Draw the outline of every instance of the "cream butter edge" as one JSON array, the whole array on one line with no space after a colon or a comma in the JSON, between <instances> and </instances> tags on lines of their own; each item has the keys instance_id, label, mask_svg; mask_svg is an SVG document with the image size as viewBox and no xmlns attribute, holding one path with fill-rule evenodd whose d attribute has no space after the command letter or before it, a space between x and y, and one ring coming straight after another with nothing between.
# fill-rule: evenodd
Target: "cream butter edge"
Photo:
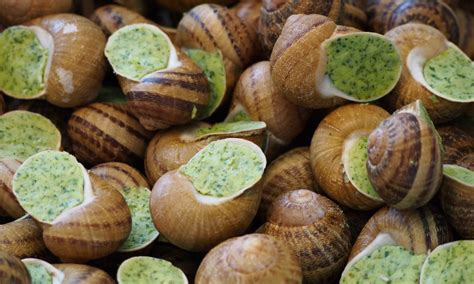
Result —
<instances>
[{"instance_id":1,"label":"cream butter edge","mask_svg":"<svg viewBox=\"0 0 474 284\"><path fill-rule=\"evenodd\" d=\"M231 134L248 133L252 133L265 130L267 126L265 122L261 121L248 121L248 122L252 123L256 126L255 127L242 130L225 131L223 130L205 134L200 136L196 136L196 140L199 140L207 138L212 136L227 135ZM198 132L200 128L196 128L193 132ZM213 124L208 128L212 128L217 124ZM225 124L230 123L228 122L224 122ZM232 123L236 123L234 122L229 122Z\"/></svg>"},{"instance_id":2,"label":"cream butter edge","mask_svg":"<svg viewBox=\"0 0 474 284\"><path fill-rule=\"evenodd\" d=\"M34 216L25 210L26 214L36 220L42 224L53 225L59 220L69 215L71 211L78 207L87 205L92 202L95 198L92 187L90 178L87 171L83 165L78 162L74 156L67 152L62 152L68 154L72 156L80 167L83 174L84 180L84 185L83 189L84 197L82 203L73 207L66 209L51 222L41 221ZM26 163L30 159L41 153L46 152L53 152L50 150L46 150L33 155L23 162L21 166L17 170L13 178L14 179L19 171ZM19 199L15 190L11 190L17 200Z\"/></svg>"},{"instance_id":3,"label":"cream butter edge","mask_svg":"<svg viewBox=\"0 0 474 284\"><path fill-rule=\"evenodd\" d=\"M149 256L135 256L137 257L133 257L129 258L120 264L120 265L117 271L117 278L118 284L121 284L122 282L120 276L122 270L123 272L124 267L130 262L139 259L146 259L146 258L150 259L154 259L163 260L169 262L169 261L163 259L151 257ZM183 282L184 284L188 284L189 283L187 278L183 271L178 267L176 266L174 266L174 264L170 262L170 263L180 271L183 278Z\"/></svg>"},{"instance_id":4,"label":"cream butter edge","mask_svg":"<svg viewBox=\"0 0 474 284\"><path fill-rule=\"evenodd\" d=\"M50 275L52 279L52 284L61 284L63 281L65 276L63 272L55 267L49 263L40 259L32 258L26 258L21 260L25 265L28 264L37 264L41 265L47 270Z\"/></svg>"},{"instance_id":5,"label":"cream butter edge","mask_svg":"<svg viewBox=\"0 0 474 284\"><path fill-rule=\"evenodd\" d=\"M471 100L464 101L462 100L456 100L447 96L446 96L432 88L427 82L424 77L423 71L425 63L429 60L439 55L443 52L450 48L454 48L473 64L474 64L468 56L460 49L456 45L449 41L445 41L445 42L439 45L433 44L428 44L424 46L418 47L413 48L409 53L406 60L406 66L409 71L412 78L424 87L429 91L435 95L446 100L453 102L461 102L465 103L474 102L474 94Z\"/></svg>"},{"instance_id":6,"label":"cream butter edge","mask_svg":"<svg viewBox=\"0 0 474 284\"><path fill-rule=\"evenodd\" d=\"M120 31L131 29L137 27L142 27L154 30L161 34L164 37L170 48L170 52L168 62L168 66L163 69L155 71L143 77L138 81L125 75L118 71L112 66L114 73L119 75L127 79L135 82L139 82L144 79L153 74L158 72L162 72L182 66L182 62L179 60L177 52L175 47L169 37L166 33L156 26L149 24L143 23L137 24L127 25L119 29L112 34L107 41L106 47L104 49L104 55L108 60L107 52L106 52L109 42L117 37Z\"/></svg>"},{"instance_id":7,"label":"cream butter edge","mask_svg":"<svg viewBox=\"0 0 474 284\"><path fill-rule=\"evenodd\" d=\"M399 58L401 58L400 51L392 41L383 35L377 33L369 32L355 32L351 33L332 36L323 42L320 46L320 55L319 62L317 67L316 76L316 81L315 88L323 99L329 99L333 97L339 97L350 101L357 102L369 102L374 101L381 98L389 93L396 85L401 75L402 69L402 65L401 63L398 72L397 78L387 91L385 94L373 98L369 100L357 100L336 88L329 77L325 73L328 59L327 54L326 48L331 42L336 40L341 37L346 37L359 34L364 34L373 36L381 38L388 41L393 45L395 50L398 54Z\"/></svg>"},{"instance_id":8,"label":"cream butter edge","mask_svg":"<svg viewBox=\"0 0 474 284\"><path fill-rule=\"evenodd\" d=\"M199 203L207 205L218 205L227 202L236 198L242 194L248 189L252 187L259 182L263 175L263 172L256 180L251 183L246 187L235 193L229 196L223 197L219 197L207 196L199 193L192 183L190 179L185 175L181 173L182 168L187 164L180 166L176 173L184 178L191 184L192 192L195 198ZM249 141L243 139L235 138L226 138L228 139L223 139L213 142L227 142L239 144L249 148L260 156L264 169L266 168L267 162L266 157L261 148L257 145ZM192 157L194 157L204 151L208 147L206 146L198 152Z\"/></svg>"},{"instance_id":9,"label":"cream butter edge","mask_svg":"<svg viewBox=\"0 0 474 284\"><path fill-rule=\"evenodd\" d=\"M29 26L19 25L19 27L31 30L36 36L42 47L48 50L48 59L44 71L44 78L43 76L44 84L44 88L41 92L34 96L26 99L35 99L44 96L46 92L48 85L48 80L53 58L54 52L54 41L53 37L49 32L42 28L38 26ZM19 99L25 99L24 97L20 97L5 91L6 90L2 90L5 94L11 97Z\"/></svg>"}]
</instances>

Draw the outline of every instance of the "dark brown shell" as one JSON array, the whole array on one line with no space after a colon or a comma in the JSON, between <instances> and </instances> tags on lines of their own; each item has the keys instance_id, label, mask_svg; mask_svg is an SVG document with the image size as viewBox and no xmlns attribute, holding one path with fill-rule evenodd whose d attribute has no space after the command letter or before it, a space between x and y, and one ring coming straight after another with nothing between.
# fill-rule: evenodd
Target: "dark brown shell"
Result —
<instances>
[{"instance_id":1,"label":"dark brown shell","mask_svg":"<svg viewBox=\"0 0 474 284\"><path fill-rule=\"evenodd\" d=\"M15 219L19 218L25 215L25 212L18 202L12 191L12 187L11 183L14 175L21 164L21 162L16 160L10 159L6 159L4 160L0 160L0 208L11 217Z\"/></svg>"},{"instance_id":2,"label":"dark brown shell","mask_svg":"<svg viewBox=\"0 0 474 284\"><path fill-rule=\"evenodd\" d=\"M6 110L6 105L2 94L0 92L0 115L4 113Z\"/></svg>"},{"instance_id":3,"label":"dark brown shell","mask_svg":"<svg viewBox=\"0 0 474 284\"><path fill-rule=\"evenodd\" d=\"M374 214L363 228L352 249L349 259L351 259L357 255L363 250L380 234L389 234L396 244L414 252L416 254L425 254L431 251L440 245L450 241L453 239L452 233L446 220L441 212L432 207L427 206L417 209L401 210L391 207L385 207L381 209Z\"/></svg>"},{"instance_id":4,"label":"dark brown shell","mask_svg":"<svg viewBox=\"0 0 474 284\"><path fill-rule=\"evenodd\" d=\"M42 238L42 230L32 218L27 217L9 223L0 225L0 252L5 252L10 254L19 258L44 258L47 254L47 250Z\"/></svg>"},{"instance_id":5,"label":"dark brown shell","mask_svg":"<svg viewBox=\"0 0 474 284\"><path fill-rule=\"evenodd\" d=\"M97 268L91 266L79 264L54 264L54 266L64 273L64 278L62 283L76 283L99 284L111 284L115 283L114 279L105 272Z\"/></svg>"},{"instance_id":6,"label":"dark brown shell","mask_svg":"<svg viewBox=\"0 0 474 284\"><path fill-rule=\"evenodd\" d=\"M68 122L68 133L71 140L73 152L80 161L89 165L95 165L106 162L123 162L135 165L141 165L144 157L146 146L152 135L151 132L146 131L136 118L130 112L124 104L98 103L93 103L74 112Z\"/></svg>"},{"instance_id":7,"label":"dark brown shell","mask_svg":"<svg viewBox=\"0 0 474 284\"><path fill-rule=\"evenodd\" d=\"M172 11L177 12L186 12L196 6L203 4L218 4L224 6L228 6L238 1L234 0L155 0L155 2L164 7Z\"/></svg>"},{"instance_id":8,"label":"dark brown shell","mask_svg":"<svg viewBox=\"0 0 474 284\"><path fill-rule=\"evenodd\" d=\"M298 257L303 273L305 283L330 283L337 280L345 264L351 248L350 233L347 222L342 210L328 198L307 190L302 189L288 192L281 195L273 202L268 212L267 221L257 232L274 236L290 246Z\"/></svg>"},{"instance_id":9,"label":"dark brown shell","mask_svg":"<svg viewBox=\"0 0 474 284\"><path fill-rule=\"evenodd\" d=\"M2 0L0 3L0 23L8 26L21 24L31 19L43 16L60 13L71 12L73 5L73 0Z\"/></svg>"},{"instance_id":10,"label":"dark brown shell","mask_svg":"<svg viewBox=\"0 0 474 284\"><path fill-rule=\"evenodd\" d=\"M467 168L474 171L474 133L470 133L466 131L461 128L454 125L444 125L436 129L441 137L444 147L444 157L443 164L455 164L459 166Z\"/></svg>"},{"instance_id":11,"label":"dark brown shell","mask_svg":"<svg viewBox=\"0 0 474 284\"><path fill-rule=\"evenodd\" d=\"M29 273L26 267L20 259L7 253L0 251L0 283L5 284L15 283L20 284L31 284L31 278Z\"/></svg>"},{"instance_id":12,"label":"dark brown shell","mask_svg":"<svg viewBox=\"0 0 474 284\"><path fill-rule=\"evenodd\" d=\"M344 9L342 23L345 26L353 27L362 30L367 30L368 20L367 14L365 13L365 9L364 5L362 5L360 0L344 0L345 2L343 9Z\"/></svg>"},{"instance_id":13,"label":"dark brown shell","mask_svg":"<svg viewBox=\"0 0 474 284\"><path fill-rule=\"evenodd\" d=\"M320 1L304 0L300 1L292 0L263 0L262 5L261 14L258 27L258 38L263 49L268 57L271 53L274 46L281 33L286 21L291 15L302 14L317 14L329 17L334 21L338 21L343 12L344 0L330 0Z\"/></svg>"}]
</instances>

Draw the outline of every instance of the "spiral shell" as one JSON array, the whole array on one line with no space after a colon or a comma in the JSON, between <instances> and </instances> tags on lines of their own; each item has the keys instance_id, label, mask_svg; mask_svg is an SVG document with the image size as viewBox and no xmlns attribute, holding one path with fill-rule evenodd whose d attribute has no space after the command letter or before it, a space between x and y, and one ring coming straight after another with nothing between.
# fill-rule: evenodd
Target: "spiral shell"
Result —
<instances>
[{"instance_id":1,"label":"spiral shell","mask_svg":"<svg viewBox=\"0 0 474 284\"><path fill-rule=\"evenodd\" d=\"M0 251L0 268L1 282L6 284L9 283L27 284L31 283L31 278L28 271L26 267L20 259L2 251Z\"/></svg>"},{"instance_id":2,"label":"spiral shell","mask_svg":"<svg viewBox=\"0 0 474 284\"><path fill-rule=\"evenodd\" d=\"M42 238L42 230L31 217L25 217L6 224L0 225L0 252L4 252L20 258L25 258L29 257L42 258L47 256L47 250Z\"/></svg>"},{"instance_id":3,"label":"spiral shell","mask_svg":"<svg viewBox=\"0 0 474 284\"><path fill-rule=\"evenodd\" d=\"M64 273L63 283L78 283L103 284L111 284L115 283L114 279L105 272L97 268L91 266L78 264L54 264L55 267Z\"/></svg>"},{"instance_id":4,"label":"spiral shell","mask_svg":"<svg viewBox=\"0 0 474 284\"><path fill-rule=\"evenodd\" d=\"M468 132L457 126L453 125L443 125L437 129L443 143L444 147L444 157L443 164L455 164L469 169L474 171L474 135Z\"/></svg>"},{"instance_id":5,"label":"spiral shell","mask_svg":"<svg viewBox=\"0 0 474 284\"><path fill-rule=\"evenodd\" d=\"M100 178L109 185L118 190L121 190L126 187L144 187L149 188L149 184L143 175L136 169L124 163L112 162L97 165L91 168L89 172L95 175Z\"/></svg>"},{"instance_id":6,"label":"spiral shell","mask_svg":"<svg viewBox=\"0 0 474 284\"><path fill-rule=\"evenodd\" d=\"M69 12L73 7L73 0L5 0L0 2L0 23L6 25L6 26L20 24L25 22L34 18L53 14Z\"/></svg>"},{"instance_id":7,"label":"spiral shell","mask_svg":"<svg viewBox=\"0 0 474 284\"><path fill-rule=\"evenodd\" d=\"M240 283L302 283L302 274L297 259L289 247L283 242L272 236L260 234L251 234L240 237L230 239L220 244L211 250L205 257L198 270L195 280L196 284L209 283L221 283L225 282Z\"/></svg>"},{"instance_id":8,"label":"spiral shell","mask_svg":"<svg viewBox=\"0 0 474 284\"><path fill-rule=\"evenodd\" d=\"M352 249L349 259L354 258L374 241L379 235L387 235L391 240L391 244L402 246L416 254L425 254L442 244L451 241L453 237L448 224L443 215L433 207L426 206L418 209L401 210L391 207L386 207L382 208L373 215L364 227L357 239Z\"/></svg>"},{"instance_id":9,"label":"spiral shell","mask_svg":"<svg viewBox=\"0 0 474 284\"><path fill-rule=\"evenodd\" d=\"M351 247L349 227L342 211L336 204L327 198L307 190L294 190L281 195L272 203L267 216L267 222L257 231L274 236L290 246L299 258L305 283L327 283L336 280L345 265Z\"/></svg>"},{"instance_id":10,"label":"spiral shell","mask_svg":"<svg viewBox=\"0 0 474 284\"><path fill-rule=\"evenodd\" d=\"M21 164L21 162L16 160L10 159L5 160L0 160L0 208L11 217L16 219L21 217L25 215L25 211L21 207L13 194L11 182L16 171Z\"/></svg>"},{"instance_id":11,"label":"spiral shell","mask_svg":"<svg viewBox=\"0 0 474 284\"><path fill-rule=\"evenodd\" d=\"M436 130L429 122L418 115L409 111L400 111L385 120L369 135L368 146L368 157L367 168L369 175L369 179L380 196L387 204L400 209L418 208L428 203L438 190L442 180L442 148Z\"/></svg>"},{"instance_id":12,"label":"spiral shell","mask_svg":"<svg viewBox=\"0 0 474 284\"><path fill-rule=\"evenodd\" d=\"M126 106L121 104L101 103L93 103L74 112L68 122L68 133L72 143L72 149L78 159L83 162L90 165L94 165L105 162L122 162L129 163L133 165L140 165L144 157L146 146L152 134L144 129L137 119L129 112Z\"/></svg>"},{"instance_id":13,"label":"spiral shell","mask_svg":"<svg viewBox=\"0 0 474 284\"><path fill-rule=\"evenodd\" d=\"M347 177L344 169L343 158L343 153L346 142L357 136L367 136L382 120L390 116L387 112L381 108L373 105L365 104L351 104L337 108L323 119L314 133L310 148L311 156L311 164L316 182L327 195L339 203L354 209L363 210L373 209L381 206L384 202L367 196L357 190Z\"/></svg>"}]
</instances>

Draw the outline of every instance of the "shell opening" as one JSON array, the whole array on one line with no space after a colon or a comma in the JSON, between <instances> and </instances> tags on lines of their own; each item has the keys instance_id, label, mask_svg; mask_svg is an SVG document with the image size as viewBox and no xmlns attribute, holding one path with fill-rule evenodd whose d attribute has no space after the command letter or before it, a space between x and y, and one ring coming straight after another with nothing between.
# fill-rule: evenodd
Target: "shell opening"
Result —
<instances>
[{"instance_id":1,"label":"shell opening","mask_svg":"<svg viewBox=\"0 0 474 284\"><path fill-rule=\"evenodd\" d=\"M117 273L117 279L119 284L150 283L166 283L187 284L188 281L184 273L170 262L160 259L151 257L141 256L139 257L132 257L123 262L120 266Z\"/></svg>"},{"instance_id":2,"label":"shell opening","mask_svg":"<svg viewBox=\"0 0 474 284\"><path fill-rule=\"evenodd\" d=\"M104 52L115 73L126 78L134 81L138 81L153 73L175 68L181 66L181 62L179 61L176 49L167 35L157 27L149 24L135 24L128 25L118 30L111 35L108 40Z\"/></svg>"},{"instance_id":3,"label":"shell opening","mask_svg":"<svg viewBox=\"0 0 474 284\"><path fill-rule=\"evenodd\" d=\"M195 130L194 136L195 135L197 140L202 139L210 136L219 135L225 135L243 133L241 134L248 133L252 133L258 131L263 131L266 127L266 123L258 121L237 121L235 122L229 122L217 123L211 126L207 127L201 127Z\"/></svg>"},{"instance_id":4,"label":"shell opening","mask_svg":"<svg viewBox=\"0 0 474 284\"><path fill-rule=\"evenodd\" d=\"M22 260L25 265L31 277L32 283L46 283L59 284L63 282L64 278L64 273L49 263L39 259L31 258L26 258Z\"/></svg>"}]
</instances>

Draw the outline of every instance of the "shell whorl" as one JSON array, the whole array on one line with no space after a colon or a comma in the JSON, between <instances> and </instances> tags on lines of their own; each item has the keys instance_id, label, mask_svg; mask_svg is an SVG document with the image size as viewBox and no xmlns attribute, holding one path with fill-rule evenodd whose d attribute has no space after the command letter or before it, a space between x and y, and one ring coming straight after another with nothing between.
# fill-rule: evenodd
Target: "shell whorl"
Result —
<instances>
[{"instance_id":1,"label":"shell whorl","mask_svg":"<svg viewBox=\"0 0 474 284\"><path fill-rule=\"evenodd\" d=\"M29 273L26 267L20 259L0 250L0 272L2 283L10 283L27 284L31 283L31 278Z\"/></svg>"},{"instance_id":2,"label":"shell whorl","mask_svg":"<svg viewBox=\"0 0 474 284\"><path fill-rule=\"evenodd\" d=\"M15 218L19 218L25 214L25 212L20 205L17 200L13 193L11 183L16 170L20 167L21 163L20 161L11 159L4 160L0 160L0 208L4 210L9 216Z\"/></svg>"},{"instance_id":3,"label":"shell whorl","mask_svg":"<svg viewBox=\"0 0 474 284\"><path fill-rule=\"evenodd\" d=\"M42 238L42 230L32 218L27 217L9 223L0 225L0 251L3 252L8 253L19 258L39 258L47 256L47 250Z\"/></svg>"},{"instance_id":4,"label":"shell whorl","mask_svg":"<svg viewBox=\"0 0 474 284\"><path fill-rule=\"evenodd\" d=\"M112 162L97 165L90 169L90 172L100 178L111 186L120 191L124 188L129 187L144 187L149 188L149 184L143 175L136 169L126 164L122 163Z\"/></svg>"},{"instance_id":5,"label":"shell whorl","mask_svg":"<svg viewBox=\"0 0 474 284\"><path fill-rule=\"evenodd\" d=\"M114 279L105 272L97 268L91 266L78 264L54 264L54 266L64 273L64 283L76 283L105 284L111 284L115 283Z\"/></svg>"},{"instance_id":6,"label":"shell whorl","mask_svg":"<svg viewBox=\"0 0 474 284\"><path fill-rule=\"evenodd\" d=\"M0 23L1 23L7 26L21 24L31 19L52 14L54 14L70 12L74 5L73 0L30 0L26 1L22 0L5 0L0 2Z\"/></svg>"}]
</instances>

